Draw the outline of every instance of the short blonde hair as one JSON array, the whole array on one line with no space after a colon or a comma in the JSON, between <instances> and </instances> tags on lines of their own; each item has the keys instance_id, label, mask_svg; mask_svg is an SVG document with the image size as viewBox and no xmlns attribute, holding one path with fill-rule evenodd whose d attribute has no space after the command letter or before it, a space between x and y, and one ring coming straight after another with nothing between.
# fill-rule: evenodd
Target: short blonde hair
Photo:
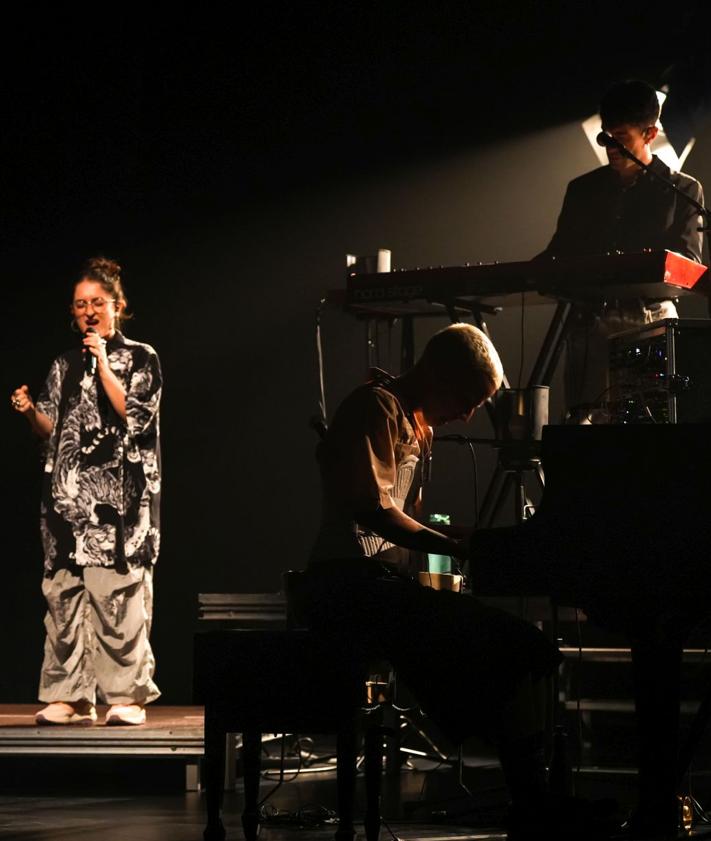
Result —
<instances>
[{"instance_id":1,"label":"short blonde hair","mask_svg":"<svg viewBox=\"0 0 711 841\"><path fill-rule=\"evenodd\" d=\"M469 324L457 323L444 328L431 337L424 349L421 359L431 370L437 379L458 390L464 391L483 390L488 397L500 388L503 378L503 368L499 355L490 339L479 329Z\"/></svg>"}]
</instances>

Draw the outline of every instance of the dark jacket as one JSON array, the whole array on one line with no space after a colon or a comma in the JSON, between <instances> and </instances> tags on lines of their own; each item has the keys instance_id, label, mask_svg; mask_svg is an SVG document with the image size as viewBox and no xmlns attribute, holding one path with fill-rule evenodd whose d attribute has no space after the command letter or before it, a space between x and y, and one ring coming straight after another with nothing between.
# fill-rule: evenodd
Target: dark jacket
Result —
<instances>
[{"instance_id":1,"label":"dark jacket","mask_svg":"<svg viewBox=\"0 0 711 841\"><path fill-rule=\"evenodd\" d=\"M578 177L569 183L554 236L544 252L546 256L603 254L616 251L639 252L645 249L674 251L697 261L702 261L703 237L697 229L701 224L697 211L680 196L643 170L633 185L625 188L611 166L604 166ZM672 171L655 155L650 168L668 179L697 202L703 203L703 191L699 182L686 174Z\"/></svg>"}]
</instances>

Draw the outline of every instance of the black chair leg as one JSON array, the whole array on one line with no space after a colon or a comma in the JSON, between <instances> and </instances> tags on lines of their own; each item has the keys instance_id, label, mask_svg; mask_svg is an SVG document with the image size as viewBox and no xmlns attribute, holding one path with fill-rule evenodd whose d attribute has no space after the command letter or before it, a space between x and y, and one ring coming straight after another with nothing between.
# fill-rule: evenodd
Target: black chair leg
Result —
<instances>
[{"instance_id":1,"label":"black chair leg","mask_svg":"<svg viewBox=\"0 0 711 841\"><path fill-rule=\"evenodd\" d=\"M384 728L378 724L366 728L364 742L364 757L366 800L366 812L364 822L367 841L378 841L381 823L381 788Z\"/></svg>"},{"instance_id":2,"label":"black chair leg","mask_svg":"<svg viewBox=\"0 0 711 841\"><path fill-rule=\"evenodd\" d=\"M226 835L224 826L221 819L221 813L223 801L225 764L225 746L226 734L219 721L219 716L207 705L205 711L205 784L206 792L207 824L203 834L204 841L223 841Z\"/></svg>"},{"instance_id":3,"label":"black chair leg","mask_svg":"<svg viewBox=\"0 0 711 841\"><path fill-rule=\"evenodd\" d=\"M341 726L337 736L337 788L339 823L335 836L336 841L351 841L355 838L354 817L355 785L356 779L356 767L358 748L358 732L355 719Z\"/></svg>"},{"instance_id":4,"label":"black chair leg","mask_svg":"<svg viewBox=\"0 0 711 841\"><path fill-rule=\"evenodd\" d=\"M256 841L259 833L259 823L258 800L261 763L261 732L244 731L242 752L243 758L245 806L242 816L242 822L245 838L249 841Z\"/></svg>"}]
</instances>

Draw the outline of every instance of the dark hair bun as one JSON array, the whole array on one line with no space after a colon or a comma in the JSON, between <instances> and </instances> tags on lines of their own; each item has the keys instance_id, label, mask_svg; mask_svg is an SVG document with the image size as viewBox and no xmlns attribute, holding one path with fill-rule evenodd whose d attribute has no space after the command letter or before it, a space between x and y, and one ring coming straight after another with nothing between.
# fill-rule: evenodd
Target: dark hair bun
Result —
<instances>
[{"instance_id":1,"label":"dark hair bun","mask_svg":"<svg viewBox=\"0 0 711 841\"><path fill-rule=\"evenodd\" d=\"M102 283L113 284L120 281L121 266L116 261L100 256L99 257L91 258L84 264L82 275Z\"/></svg>"}]
</instances>

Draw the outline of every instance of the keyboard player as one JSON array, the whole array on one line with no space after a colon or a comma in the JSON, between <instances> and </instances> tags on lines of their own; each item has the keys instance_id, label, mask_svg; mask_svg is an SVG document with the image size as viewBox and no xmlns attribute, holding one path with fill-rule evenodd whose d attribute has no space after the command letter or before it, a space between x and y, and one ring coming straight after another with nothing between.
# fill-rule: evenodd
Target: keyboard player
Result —
<instances>
[{"instance_id":1,"label":"keyboard player","mask_svg":"<svg viewBox=\"0 0 711 841\"><path fill-rule=\"evenodd\" d=\"M318 451L323 493L322 520L299 598L300 612L310 628L366 655L389 660L430 717L456 743L474 732L496 743L514 808L509 838L551 838L547 809L543 744L543 678L557 667L561 655L537 628L515 617L488 607L471 596L421 586L407 574L405 549L464 557L468 548L465 542L423 526L416 518L419 490L418 463L427 461L433 426L468 417L501 385L502 366L490 339L470 324L454 324L432 336L416 366L397 377L373 369L370 380L351 393L337 410Z\"/></svg>"},{"instance_id":2,"label":"keyboard player","mask_svg":"<svg viewBox=\"0 0 711 841\"><path fill-rule=\"evenodd\" d=\"M568 185L555 233L541 257L594 255L616 252L640 252L645 249L674 251L698 262L702 261L703 235L699 230L700 218L695 208L614 148L607 147L608 164L574 179ZM607 335L649 322L678 316L672 300L650 301L637 299L610 302L598 307L578 305L574 313L573 326L568 335L565 379L567 407L580 418L585 417L607 396ZM652 144L658 133L659 103L655 89L643 81L618 82L605 93L600 104L601 127L655 172L674 183L680 190L698 202L703 203L703 191L699 181L681 172L674 172L652 153Z\"/></svg>"}]
</instances>

